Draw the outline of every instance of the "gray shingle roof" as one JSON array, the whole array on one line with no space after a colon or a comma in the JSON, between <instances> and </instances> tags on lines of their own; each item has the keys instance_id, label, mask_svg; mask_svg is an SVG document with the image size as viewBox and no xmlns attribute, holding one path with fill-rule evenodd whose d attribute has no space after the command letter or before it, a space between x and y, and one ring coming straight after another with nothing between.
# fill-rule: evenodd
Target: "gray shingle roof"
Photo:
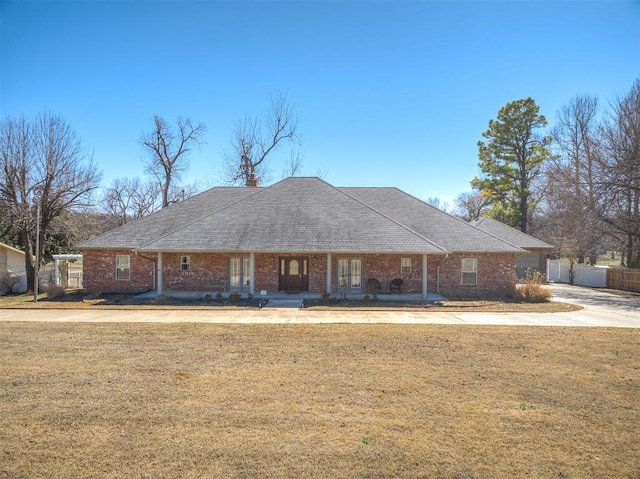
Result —
<instances>
[{"instance_id":1,"label":"gray shingle roof","mask_svg":"<svg viewBox=\"0 0 640 479\"><path fill-rule=\"evenodd\" d=\"M488 234L459 219L424 202L396 188L378 187L353 187L340 189L403 224L442 247L449 252L510 252L523 253L518 247L496 235Z\"/></svg>"},{"instance_id":2,"label":"gray shingle roof","mask_svg":"<svg viewBox=\"0 0 640 479\"><path fill-rule=\"evenodd\" d=\"M482 230L499 237L523 249L550 249L554 247L534 237L520 231L492 218L486 217L482 217L470 222L470 224Z\"/></svg>"},{"instance_id":3,"label":"gray shingle roof","mask_svg":"<svg viewBox=\"0 0 640 479\"><path fill-rule=\"evenodd\" d=\"M145 218L122 226L79 245L80 249L136 249L142 251L165 251L188 252L208 251L225 252L283 252L424 253L443 253L459 251L523 252L519 248L497 239L418 200L395 188L337 188L317 178L288 178L268 187L217 187L157 212ZM466 238L450 239L448 234L458 234ZM468 249L451 248L459 244L468 245Z\"/></svg>"}]
</instances>

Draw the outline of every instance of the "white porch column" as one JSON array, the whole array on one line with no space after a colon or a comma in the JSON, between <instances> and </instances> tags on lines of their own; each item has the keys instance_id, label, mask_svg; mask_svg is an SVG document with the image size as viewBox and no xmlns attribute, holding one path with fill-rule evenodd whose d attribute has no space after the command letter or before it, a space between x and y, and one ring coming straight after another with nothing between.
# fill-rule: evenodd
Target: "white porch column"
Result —
<instances>
[{"instance_id":1,"label":"white porch column","mask_svg":"<svg viewBox=\"0 0 640 479\"><path fill-rule=\"evenodd\" d=\"M332 268L331 257L331 253L327 253L327 267L326 288L326 292L331 293L331 284Z\"/></svg>"},{"instance_id":2,"label":"white porch column","mask_svg":"<svg viewBox=\"0 0 640 479\"><path fill-rule=\"evenodd\" d=\"M252 251L250 254L250 267L249 278L250 282L249 287L250 285L249 293L253 295L255 292L255 255Z\"/></svg>"},{"instance_id":3,"label":"white porch column","mask_svg":"<svg viewBox=\"0 0 640 479\"><path fill-rule=\"evenodd\" d=\"M422 297L424 300L428 299L428 290L427 285L428 287L427 280L428 276L427 271L427 255L423 253L422 258Z\"/></svg>"},{"instance_id":4,"label":"white porch column","mask_svg":"<svg viewBox=\"0 0 640 479\"><path fill-rule=\"evenodd\" d=\"M59 258L54 255L54 270L55 284L59 286L60 286L60 282L59 263Z\"/></svg>"},{"instance_id":5,"label":"white porch column","mask_svg":"<svg viewBox=\"0 0 640 479\"><path fill-rule=\"evenodd\" d=\"M159 296L163 294L163 261L162 252L158 252L157 257L157 295Z\"/></svg>"}]
</instances>

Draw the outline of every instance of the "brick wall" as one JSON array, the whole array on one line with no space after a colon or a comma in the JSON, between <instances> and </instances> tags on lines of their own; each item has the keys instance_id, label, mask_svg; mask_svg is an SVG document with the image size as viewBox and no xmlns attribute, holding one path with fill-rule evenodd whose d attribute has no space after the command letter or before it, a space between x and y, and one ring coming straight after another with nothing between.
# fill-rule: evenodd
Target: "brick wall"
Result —
<instances>
[{"instance_id":1,"label":"brick wall","mask_svg":"<svg viewBox=\"0 0 640 479\"><path fill-rule=\"evenodd\" d=\"M391 280L398 278L404 280L400 290L405 293L422 293L422 255L416 255L406 254L402 255L382 254L368 254L361 257L363 261L363 282L366 290L367 279L371 278L375 278L382 283L382 293L388 293ZM401 258L411 258L411 273L405 273L401 272ZM340 256L334 255L336 264L333 269L335 273L337 270L337 260ZM336 279L331 282L336 284Z\"/></svg>"},{"instance_id":2,"label":"brick wall","mask_svg":"<svg viewBox=\"0 0 640 479\"><path fill-rule=\"evenodd\" d=\"M516 254L453 254L446 257L434 258L429 265L429 292L433 292L437 286L438 268L439 266L439 289L441 294L450 299L503 297L512 291L517 281L516 266ZM462 258L475 258L477 262L477 285L462 285ZM431 279L434 274L435 267L435 279Z\"/></svg>"},{"instance_id":3,"label":"brick wall","mask_svg":"<svg viewBox=\"0 0 640 479\"><path fill-rule=\"evenodd\" d=\"M493 297L502 296L513 288L516 281L516 255L500 254L477 254L461 255L455 254L447 256L429 256L427 261L428 293L436 293L438 286L441 294L451 299L473 297ZM89 250L84 252L83 271L85 289L90 292L119 292L136 293L155 288L153 274L155 254L134 255L129 251L106 251ZM229 291L229 255L218 253L163 253L163 289L174 291ZM337 293L337 261L342 258L358 258L362 260L363 295L366 289L366 283L369 278L377 278L382 284L384 294L389 292L389 284L394 277L403 279L402 293L422 293L422 255L368 254L364 255L332 254L332 293ZM269 293L278 292L279 268L279 254L255 254L255 293L266 289ZM306 255L309 259L309 291L320 294L326 290L327 254ZM463 258L477 258L477 285L461 285L461 263ZM131 259L131 281L117 281L115 277L115 258L116 254L129 254ZM411 273L401 273L401 258L411 258ZM181 271L181 258L184 254L190 257L190 271ZM247 253L233 256L248 256Z\"/></svg>"},{"instance_id":4,"label":"brick wall","mask_svg":"<svg viewBox=\"0 0 640 479\"><path fill-rule=\"evenodd\" d=\"M138 293L154 289L154 274L156 254L135 255L129 250L116 251L110 250L85 250L83 254L83 288L90 293L104 292L109 293L115 292L122 293ZM130 259L130 280L116 280L116 255L128 255Z\"/></svg>"},{"instance_id":5,"label":"brick wall","mask_svg":"<svg viewBox=\"0 0 640 479\"><path fill-rule=\"evenodd\" d=\"M163 290L180 291L226 291L228 287L229 256L225 254L213 253L163 253L162 257L163 269ZM188 271L183 271L181 262L182 256L188 256L190 261L190 267Z\"/></svg>"}]
</instances>

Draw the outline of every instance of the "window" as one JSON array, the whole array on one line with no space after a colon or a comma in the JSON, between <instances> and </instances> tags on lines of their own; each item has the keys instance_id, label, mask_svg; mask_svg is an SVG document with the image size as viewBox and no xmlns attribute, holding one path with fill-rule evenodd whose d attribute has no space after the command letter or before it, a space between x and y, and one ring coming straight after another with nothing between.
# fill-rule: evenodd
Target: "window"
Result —
<instances>
[{"instance_id":1,"label":"window","mask_svg":"<svg viewBox=\"0 0 640 479\"><path fill-rule=\"evenodd\" d=\"M116 255L116 280L130 280L130 255Z\"/></svg>"},{"instance_id":2,"label":"window","mask_svg":"<svg viewBox=\"0 0 640 479\"><path fill-rule=\"evenodd\" d=\"M190 271L190 257L188 256L182 256L181 259L181 271Z\"/></svg>"},{"instance_id":3,"label":"window","mask_svg":"<svg viewBox=\"0 0 640 479\"><path fill-rule=\"evenodd\" d=\"M360 259L338 259L338 287L340 290L355 291L360 291L362 288L362 264Z\"/></svg>"},{"instance_id":4,"label":"window","mask_svg":"<svg viewBox=\"0 0 640 479\"><path fill-rule=\"evenodd\" d=\"M401 258L401 273L403 273L407 274L411 273L411 258Z\"/></svg>"},{"instance_id":5,"label":"window","mask_svg":"<svg viewBox=\"0 0 640 479\"><path fill-rule=\"evenodd\" d=\"M462 259L462 285L477 285L477 259Z\"/></svg>"},{"instance_id":6,"label":"window","mask_svg":"<svg viewBox=\"0 0 640 479\"><path fill-rule=\"evenodd\" d=\"M230 260L230 289L234 291L240 291L244 289L248 289L250 286L250 258L246 257L241 258L239 257L232 257Z\"/></svg>"}]
</instances>

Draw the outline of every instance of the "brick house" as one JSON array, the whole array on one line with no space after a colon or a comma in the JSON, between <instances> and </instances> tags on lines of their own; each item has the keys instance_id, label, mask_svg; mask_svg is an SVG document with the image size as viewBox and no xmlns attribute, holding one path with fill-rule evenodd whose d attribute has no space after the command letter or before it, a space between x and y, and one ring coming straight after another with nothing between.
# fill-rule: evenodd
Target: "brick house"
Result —
<instances>
[{"instance_id":1,"label":"brick house","mask_svg":"<svg viewBox=\"0 0 640 479\"><path fill-rule=\"evenodd\" d=\"M369 278L378 279L382 293L389 293L392 280L402 279L401 294L411 293L426 299L429 294L438 293L451 298L501 296L512 289L516 281L516 259L524 250L431 206L396 188L335 187L318 178L287 178L268 187L216 187L136 221L122 226L82 243L84 288L89 292L115 292L138 293L152 290L167 295L178 292L267 294L285 292L365 294Z\"/></svg>"}]
</instances>

